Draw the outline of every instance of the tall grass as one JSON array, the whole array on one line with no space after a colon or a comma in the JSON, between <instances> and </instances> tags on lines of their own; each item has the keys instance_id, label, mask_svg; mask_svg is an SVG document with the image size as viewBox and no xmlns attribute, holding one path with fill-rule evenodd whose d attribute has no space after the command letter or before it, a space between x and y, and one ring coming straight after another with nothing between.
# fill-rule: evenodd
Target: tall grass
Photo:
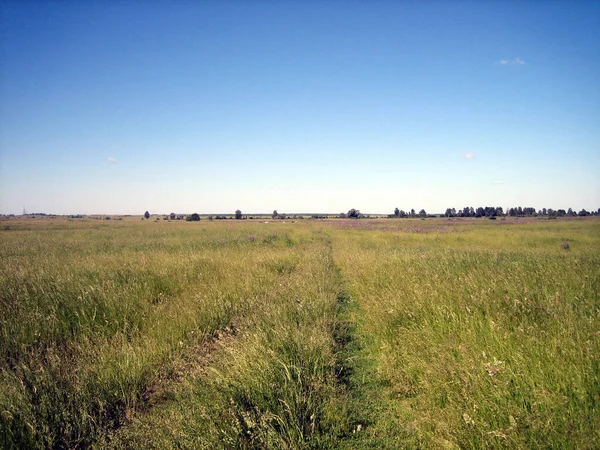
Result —
<instances>
[{"instance_id":1,"label":"tall grass","mask_svg":"<svg viewBox=\"0 0 600 450\"><path fill-rule=\"evenodd\" d=\"M0 247L3 263L0 273L0 349L3 357L0 375L0 432L4 447L25 447L34 448L88 446L106 430L119 426L124 421L126 412L143 406L144 395L153 383L186 348L209 337L255 308L254 302L274 290L271 264L279 248L287 248L294 243L283 234L280 238L270 230L261 235L260 230L251 230L255 239L249 240L250 231L242 226L221 226L146 222L141 224L127 223L106 227L90 223L58 227L27 223L4 232Z\"/></svg>"},{"instance_id":2,"label":"tall grass","mask_svg":"<svg viewBox=\"0 0 600 450\"><path fill-rule=\"evenodd\" d=\"M543 448L597 448L600 444L600 373L597 355L600 350L600 272L600 244L598 222L523 225L511 228L475 226L457 233L398 233L351 231L336 234L335 253L360 309L356 318L365 346L361 352L367 381L357 386L378 399L372 403L371 425L352 447L377 443L378 447ZM565 241L572 243L568 252L560 244Z\"/></svg>"},{"instance_id":3,"label":"tall grass","mask_svg":"<svg viewBox=\"0 0 600 450\"><path fill-rule=\"evenodd\" d=\"M0 231L0 443L3 448L378 448L599 448L600 355L600 224L596 219L529 223L433 220L273 223L267 224L250 221L184 222L53 220L14 220Z\"/></svg>"}]
</instances>

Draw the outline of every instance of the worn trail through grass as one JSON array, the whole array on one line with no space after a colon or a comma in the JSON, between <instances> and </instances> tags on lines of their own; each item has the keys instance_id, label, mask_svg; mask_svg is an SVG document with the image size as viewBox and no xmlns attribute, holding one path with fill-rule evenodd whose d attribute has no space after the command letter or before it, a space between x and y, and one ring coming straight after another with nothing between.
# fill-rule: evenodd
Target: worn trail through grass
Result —
<instances>
[{"instance_id":1,"label":"worn trail through grass","mask_svg":"<svg viewBox=\"0 0 600 450\"><path fill-rule=\"evenodd\" d=\"M338 266L333 262L330 236L320 232L312 235L308 240L294 245L293 252L299 256L294 266L276 270L278 279L276 291L238 321L238 332L191 350L179 375L171 377L161 388L161 401L134 416L121 428L107 436L101 445L117 448L335 448L362 425L351 415L350 380L353 373L351 347L353 326L347 313L349 299Z\"/></svg>"}]
</instances>

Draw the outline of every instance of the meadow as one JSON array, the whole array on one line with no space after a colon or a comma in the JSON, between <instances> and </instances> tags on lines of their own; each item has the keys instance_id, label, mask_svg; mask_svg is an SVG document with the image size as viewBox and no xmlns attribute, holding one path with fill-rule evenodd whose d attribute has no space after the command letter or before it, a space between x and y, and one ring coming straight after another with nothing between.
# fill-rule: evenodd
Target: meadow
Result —
<instances>
[{"instance_id":1,"label":"meadow","mask_svg":"<svg viewBox=\"0 0 600 450\"><path fill-rule=\"evenodd\" d=\"M66 219L68 218L5 218L0 224L0 443L3 448L279 448L283 449L338 448L600 448L600 220L596 217L552 220L505 219L254 220L186 221Z\"/></svg>"}]
</instances>

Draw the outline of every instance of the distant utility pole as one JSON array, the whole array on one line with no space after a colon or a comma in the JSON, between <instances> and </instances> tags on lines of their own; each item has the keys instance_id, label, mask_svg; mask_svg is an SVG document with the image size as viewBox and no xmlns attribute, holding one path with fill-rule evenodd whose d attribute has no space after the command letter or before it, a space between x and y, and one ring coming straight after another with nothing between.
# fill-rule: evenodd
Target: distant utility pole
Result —
<instances>
[{"instance_id":1,"label":"distant utility pole","mask_svg":"<svg viewBox=\"0 0 600 450\"><path fill-rule=\"evenodd\" d=\"M23 208L23 214L24 216L27 215L27 211L24 205Z\"/></svg>"}]
</instances>

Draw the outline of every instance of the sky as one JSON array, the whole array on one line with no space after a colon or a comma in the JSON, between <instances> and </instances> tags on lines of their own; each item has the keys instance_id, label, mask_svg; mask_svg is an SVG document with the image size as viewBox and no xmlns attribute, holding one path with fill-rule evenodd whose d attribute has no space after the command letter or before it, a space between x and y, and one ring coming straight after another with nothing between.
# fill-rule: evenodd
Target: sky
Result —
<instances>
[{"instance_id":1,"label":"sky","mask_svg":"<svg viewBox=\"0 0 600 450\"><path fill-rule=\"evenodd\" d=\"M355 208L367 213L392 213L395 208L444 212L446 208L489 206L597 210L600 206L600 2L517 1L303 1L150 1L18 2L0 1L0 214L41 212L59 214L227 213L292 212L336 213Z\"/></svg>"}]
</instances>

